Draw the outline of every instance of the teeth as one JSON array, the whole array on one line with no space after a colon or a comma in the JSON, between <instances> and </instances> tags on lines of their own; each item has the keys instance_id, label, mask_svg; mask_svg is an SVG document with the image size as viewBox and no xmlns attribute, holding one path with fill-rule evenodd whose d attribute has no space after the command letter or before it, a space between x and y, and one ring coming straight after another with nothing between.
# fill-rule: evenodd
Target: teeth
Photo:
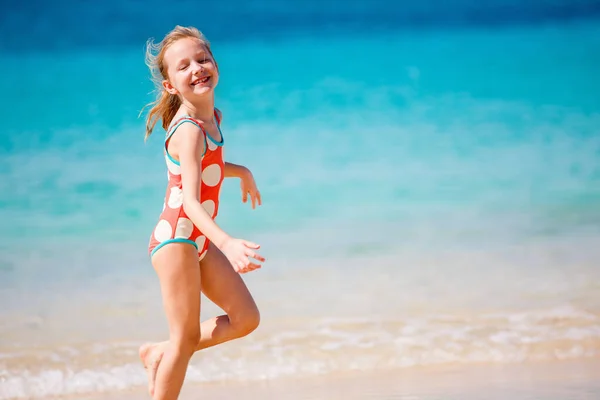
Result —
<instances>
[{"instance_id":1,"label":"teeth","mask_svg":"<svg viewBox=\"0 0 600 400\"><path fill-rule=\"evenodd\" d=\"M209 77L208 76L206 77L195 80L192 84L192 85L196 85L200 83L204 83L208 81Z\"/></svg>"}]
</instances>

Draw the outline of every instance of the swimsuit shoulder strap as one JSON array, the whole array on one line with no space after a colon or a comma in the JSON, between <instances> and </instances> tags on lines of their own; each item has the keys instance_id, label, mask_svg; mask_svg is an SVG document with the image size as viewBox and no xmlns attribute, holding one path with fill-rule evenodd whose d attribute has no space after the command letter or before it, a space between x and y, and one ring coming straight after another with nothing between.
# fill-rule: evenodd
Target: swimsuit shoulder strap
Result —
<instances>
[{"instance_id":1,"label":"swimsuit shoulder strap","mask_svg":"<svg viewBox=\"0 0 600 400\"><path fill-rule=\"evenodd\" d=\"M206 138L207 134L200 122L188 116L183 116L172 123L167 133L165 140L165 150L168 156L172 158L168 151L168 145L169 141L173 135L176 131L178 127L187 122L196 125L202 131L204 138L205 145L204 147L204 151L202 155L203 157L206 152L208 146L207 145Z\"/></svg>"}]
</instances>

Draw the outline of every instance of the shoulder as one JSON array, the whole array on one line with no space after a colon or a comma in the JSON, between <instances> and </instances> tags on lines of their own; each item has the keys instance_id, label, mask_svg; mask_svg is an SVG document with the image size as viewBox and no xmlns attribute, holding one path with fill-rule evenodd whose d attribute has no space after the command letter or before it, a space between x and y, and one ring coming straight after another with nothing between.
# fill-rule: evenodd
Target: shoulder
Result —
<instances>
[{"instance_id":1,"label":"shoulder","mask_svg":"<svg viewBox=\"0 0 600 400\"><path fill-rule=\"evenodd\" d=\"M204 132L202 126L200 122L190 117L185 116L174 119L170 129L171 136L177 132Z\"/></svg>"},{"instance_id":2,"label":"shoulder","mask_svg":"<svg viewBox=\"0 0 600 400\"><path fill-rule=\"evenodd\" d=\"M172 126L170 136L172 141L182 145L181 149L202 147L203 149L205 146L205 132L200 122L190 117L183 117L176 120Z\"/></svg>"}]
</instances>

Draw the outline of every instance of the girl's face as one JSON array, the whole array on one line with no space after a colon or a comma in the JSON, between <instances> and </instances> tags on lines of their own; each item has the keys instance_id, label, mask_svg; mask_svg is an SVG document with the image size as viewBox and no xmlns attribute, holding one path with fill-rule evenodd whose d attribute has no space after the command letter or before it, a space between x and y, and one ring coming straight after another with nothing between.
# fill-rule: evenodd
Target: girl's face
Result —
<instances>
[{"instance_id":1,"label":"girl's face","mask_svg":"<svg viewBox=\"0 0 600 400\"><path fill-rule=\"evenodd\" d=\"M170 93L174 95L179 95L191 102L193 99L213 92L218 83L219 77L218 71L214 60L207 49L198 39L192 38L185 38L176 41L167 48L164 55L164 62L167 67L167 75L169 79L163 81L164 88Z\"/></svg>"}]
</instances>

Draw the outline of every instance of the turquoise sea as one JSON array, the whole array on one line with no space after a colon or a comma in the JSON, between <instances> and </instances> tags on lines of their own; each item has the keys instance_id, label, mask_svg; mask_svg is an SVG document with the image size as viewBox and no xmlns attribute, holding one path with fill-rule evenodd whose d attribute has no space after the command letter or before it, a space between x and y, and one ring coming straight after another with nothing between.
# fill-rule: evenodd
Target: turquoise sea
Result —
<instances>
[{"instance_id":1,"label":"turquoise sea","mask_svg":"<svg viewBox=\"0 0 600 400\"><path fill-rule=\"evenodd\" d=\"M147 243L162 206L166 181L160 129L144 144L144 119L138 113L154 94L143 56L146 38L160 38L176 24L195 25L210 38L221 72L216 105L222 110L227 161L246 165L254 172L265 203L257 211L242 203L237 181L226 181L218 223L232 235L259 242L268 260L262 270L244 276L262 310L262 326L250 336L197 354L189 373L190 381L259 380L360 370L386 370L453 363L511 363L600 357L600 20L600 5L593 1L534 1L524 5L512 0L436 2L429 1L411 5L390 1L224 1L212 6L199 2L47 2L4 5L0 18L0 84L3 128L0 132L0 400L122 390L145 385L145 374L137 359L137 348L143 341L167 338L158 284L147 255ZM206 302L204 318L219 313Z\"/></svg>"}]
</instances>

